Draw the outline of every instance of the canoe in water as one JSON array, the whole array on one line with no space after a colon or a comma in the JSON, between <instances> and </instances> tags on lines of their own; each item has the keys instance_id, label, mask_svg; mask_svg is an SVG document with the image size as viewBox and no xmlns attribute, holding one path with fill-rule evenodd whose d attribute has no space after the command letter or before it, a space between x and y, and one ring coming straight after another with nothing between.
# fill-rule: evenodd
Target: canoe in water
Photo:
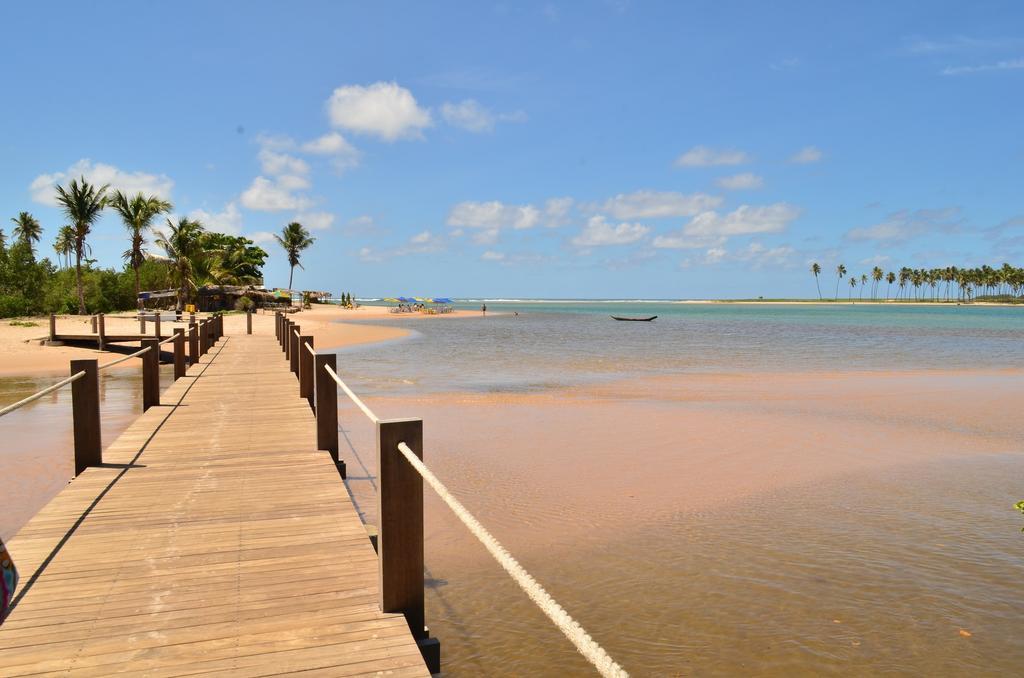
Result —
<instances>
[{"instance_id":1,"label":"canoe in water","mask_svg":"<svg viewBox=\"0 0 1024 678\"><path fill-rule=\"evenodd\" d=\"M654 320L659 316L655 316L643 317L627 317L611 316L614 320L619 321L649 322Z\"/></svg>"}]
</instances>

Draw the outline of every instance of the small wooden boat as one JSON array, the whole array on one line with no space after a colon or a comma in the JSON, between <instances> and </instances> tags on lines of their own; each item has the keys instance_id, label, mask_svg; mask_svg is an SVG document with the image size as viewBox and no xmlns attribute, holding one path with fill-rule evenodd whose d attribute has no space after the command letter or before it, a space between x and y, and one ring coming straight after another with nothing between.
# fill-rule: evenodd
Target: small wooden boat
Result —
<instances>
[{"instance_id":1,"label":"small wooden boat","mask_svg":"<svg viewBox=\"0 0 1024 678\"><path fill-rule=\"evenodd\" d=\"M654 320L659 316L655 315L656 316L642 317L629 317L611 316L614 320L619 321L649 322Z\"/></svg>"}]
</instances>

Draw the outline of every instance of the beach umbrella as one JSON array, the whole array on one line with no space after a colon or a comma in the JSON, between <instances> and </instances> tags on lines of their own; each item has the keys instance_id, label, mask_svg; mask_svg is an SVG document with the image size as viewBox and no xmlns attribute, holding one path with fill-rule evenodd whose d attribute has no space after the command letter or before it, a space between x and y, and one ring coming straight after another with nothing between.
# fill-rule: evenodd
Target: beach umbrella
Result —
<instances>
[{"instance_id":1,"label":"beach umbrella","mask_svg":"<svg viewBox=\"0 0 1024 678\"><path fill-rule=\"evenodd\" d=\"M387 303L399 303L399 299L393 298L386 298L382 300Z\"/></svg>"}]
</instances>

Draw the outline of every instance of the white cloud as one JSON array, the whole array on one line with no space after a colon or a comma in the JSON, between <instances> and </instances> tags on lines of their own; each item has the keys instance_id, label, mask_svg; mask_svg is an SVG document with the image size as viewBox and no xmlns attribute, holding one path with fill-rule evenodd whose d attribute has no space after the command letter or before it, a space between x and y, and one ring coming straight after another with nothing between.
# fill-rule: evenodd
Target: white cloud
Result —
<instances>
[{"instance_id":1,"label":"white cloud","mask_svg":"<svg viewBox=\"0 0 1024 678\"><path fill-rule=\"evenodd\" d=\"M239 235L242 231L242 215L234 202L229 202L221 213L212 213L202 209L197 209L188 213L188 218L202 223L208 230L231 235Z\"/></svg>"},{"instance_id":2,"label":"white cloud","mask_svg":"<svg viewBox=\"0 0 1024 678\"><path fill-rule=\"evenodd\" d=\"M477 229L473 240L479 244L492 244L497 241L499 232L504 229L522 230L532 228L540 222L542 212L532 205L508 205L498 201L482 202L467 201L455 205L448 216L447 225L451 227L461 227Z\"/></svg>"},{"instance_id":3,"label":"white cloud","mask_svg":"<svg viewBox=\"0 0 1024 678\"><path fill-rule=\"evenodd\" d=\"M803 148L792 156L790 157L789 162L796 164L811 164L820 161L824 155L821 150L813 146L808 146Z\"/></svg>"},{"instance_id":4,"label":"white cloud","mask_svg":"<svg viewBox=\"0 0 1024 678\"><path fill-rule=\"evenodd\" d=\"M702 146L696 146L678 157L674 164L678 166L694 167L739 165L751 162L752 158L745 152L732 149L717 150Z\"/></svg>"},{"instance_id":5,"label":"white cloud","mask_svg":"<svg viewBox=\"0 0 1024 678\"><path fill-rule=\"evenodd\" d=\"M448 124L476 133L489 132L493 130L495 122L495 115L472 99L467 99L457 103L445 102L441 108L441 115Z\"/></svg>"},{"instance_id":6,"label":"white cloud","mask_svg":"<svg viewBox=\"0 0 1024 678\"><path fill-rule=\"evenodd\" d=\"M995 71L1018 70L1024 69L1024 58L1019 58L1008 60L1003 60L993 63L970 66L947 67L940 73L945 76L952 76L970 74L982 72Z\"/></svg>"},{"instance_id":7,"label":"white cloud","mask_svg":"<svg viewBox=\"0 0 1024 678\"><path fill-rule=\"evenodd\" d=\"M260 244L274 241L275 237L275 234L265 231L258 231L245 236L256 244Z\"/></svg>"},{"instance_id":8,"label":"white cloud","mask_svg":"<svg viewBox=\"0 0 1024 678\"><path fill-rule=\"evenodd\" d=\"M722 202L722 198L701 193L687 195L676 192L637 191L629 194L619 194L601 204L588 205L589 210L607 213L617 219L627 220L632 219L691 216L716 207Z\"/></svg>"},{"instance_id":9,"label":"white cloud","mask_svg":"<svg viewBox=\"0 0 1024 678\"><path fill-rule=\"evenodd\" d=\"M729 190L746 190L763 188L764 182L761 176L751 173L741 173L735 175L719 178L716 183L719 187Z\"/></svg>"},{"instance_id":10,"label":"white cloud","mask_svg":"<svg viewBox=\"0 0 1024 678\"><path fill-rule=\"evenodd\" d=\"M703 259L704 263L709 264L714 264L720 262L727 254L727 250L720 247L715 247L707 250Z\"/></svg>"},{"instance_id":11,"label":"white cloud","mask_svg":"<svg viewBox=\"0 0 1024 678\"><path fill-rule=\"evenodd\" d=\"M292 191L306 186L296 186L296 182L301 183L306 181L300 177L287 176L279 178L279 181L273 181L262 176L257 176L252 183L241 195L240 200L242 205L249 209L263 211L299 210L307 209L312 203L307 197L295 195ZM285 180L282 185L280 178Z\"/></svg>"},{"instance_id":12,"label":"white cloud","mask_svg":"<svg viewBox=\"0 0 1024 678\"><path fill-rule=\"evenodd\" d=\"M855 241L872 240L886 242L901 242L932 233L949 233L957 231L963 222L959 208L949 207L937 209L901 210L888 215L884 221L871 226L854 228L846 233L846 238Z\"/></svg>"},{"instance_id":13,"label":"white cloud","mask_svg":"<svg viewBox=\"0 0 1024 678\"><path fill-rule=\"evenodd\" d=\"M306 212L296 214L292 220L302 224L306 227L313 230L325 230L330 229L335 219L334 215L328 212Z\"/></svg>"},{"instance_id":14,"label":"white cloud","mask_svg":"<svg viewBox=\"0 0 1024 678\"><path fill-rule=\"evenodd\" d=\"M507 257L504 253L488 250L483 253L480 258L485 261L502 261Z\"/></svg>"},{"instance_id":15,"label":"white cloud","mask_svg":"<svg viewBox=\"0 0 1024 678\"><path fill-rule=\"evenodd\" d=\"M416 254L422 254L438 252L445 249L444 239L428 231L423 231L411 237L406 245L386 250L378 250L368 247L364 247L359 250L359 258L365 262L380 262L391 258Z\"/></svg>"},{"instance_id":16,"label":"white cloud","mask_svg":"<svg viewBox=\"0 0 1024 678\"><path fill-rule=\"evenodd\" d=\"M660 249L701 249L711 247L717 247L722 245L726 242L727 238L723 237L688 237L684 235L660 235L655 237L652 243L653 247Z\"/></svg>"},{"instance_id":17,"label":"white cloud","mask_svg":"<svg viewBox=\"0 0 1024 678\"><path fill-rule=\"evenodd\" d=\"M621 223L614 226L608 223L603 215L595 215L589 219L581 233L572 239L572 244L578 247L586 247L629 244L639 241L650 232L649 228L638 223Z\"/></svg>"},{"instance_id":18,"label":"white cloud","mask_svg":"<svg viewBox=\"0 0 1024 678\"><path fill-rule=\"evenodd\" d=\"M776 203L771 205L754 207L745 204L725 215L710 211L699 214L683 227L683 234L688 236L723 237L748 234L782 232L788 224L800 215L800 209L786 203Z\"/></svg>"},{"instance_id":19,"label":"white cloud","mask_svg":"<svg viewBox=\"0 0 1024 678\"><path fill-rule=\"evenodd\" d=\"M545 226L552 228L560 227L566 224L574 201L572 197L549 198L545 203L543 212Z\"/></svg>"},{"instance_id":20,"label":"white cloud","mask_svg":"<svg viewBox=\"0 0 1024 678\"><path fill-rule=\"evenodd\" d=\"M355 85L345 86L335 89L327 104L330 121L335 126L358 133L374 135L390 142L404 138L422 138L422 131L433 124L429 110L420 107L410 91L393 82L378 82L366 87Z\"/></svg>"},{"instance_id":21,"label":"white cloud","mask_svg":"<svg viewBox=\"0 0 1024 678\"><path fill-rule=\"evenodd\" d=\"M309 173L309 166L304 160L282 153L278 153L263 147L258 155L263 173L275 176L284 175L293 175L304 176Z\"/></svg>"},{"instance_id":22,"label":"white cloud","mask_svg":"<svg viewBox=\"0 0 1024 678\"><path fill-rule=\"evenodd\" d=\"M378 226L373 218L369 215L360 215L348 221L343 228L343 232L347 235L369 235L378 233L382 230Z\"/></svg>"},{"instance_id":23,"label":"white cloud","mask_svg":"<svg viewBox=\"0 0 1024 678\"><path fill-rule=\"evenodd\" d=\"M339 172L359 165L361 153L353 146L338 132L330 132L318 138L305 143L300 147L303 152L317 155L332 156L331 162Z\"/></svg>"},{"instance_id":24,"label":"white cloud","mask_svg":"<svg viewBox=\"0 0 1024 678\"><path fill-rule=\"evenodd\" d=\"M139 192L156 195L164 199L170 200L174 182L166 175L141 172L126 172L112 165L101 163L94 163L88 159L81 159L64 171L38 175L31 183L29 189L33 200L38 203L56 207L55 186L82 177L97 187L109 183L111 190L119 190L131 194Z\"/></svg>"},{"instance_id":25,"label":"white cloud","mask_svg":"<svg viewBox=\"0 0 1024 678\"><path fill-rule=\"evenodd\" d=\"M793 248L786 245L769 248L758 242L750 242L747 247L736 252L734 258L739 261L748 263L754 268L760 268L767 265L773 267L788 266L792 264L792 258L795 253Z\"/></svg>"}]
</instances>

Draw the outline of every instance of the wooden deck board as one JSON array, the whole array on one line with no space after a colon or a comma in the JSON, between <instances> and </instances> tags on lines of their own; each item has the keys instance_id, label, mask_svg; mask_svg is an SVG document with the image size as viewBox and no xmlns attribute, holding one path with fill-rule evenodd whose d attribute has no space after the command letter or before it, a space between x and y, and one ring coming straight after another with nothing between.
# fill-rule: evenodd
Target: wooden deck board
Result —
<instances>
[{"instance_id":1,"label":"wooden deck board","mask_svg":"<svg viewBox=\"0 0 1024 678\"><path fill-rule=\"evenodd\" d=\"M21 572L23 595L0 630L0 675L106 675L123 672L160 676L209 675L255 676L288 673L308 675L428 675L403 616L381 613L377 605L377 560L362 525L328 454L315 450L315 421L274 339L255 335L226 337L185 376L161 392L161 406L149 409L104 450L104 467L90 468L73 481L23 528L9 546Z\"/></svg>"}]
</instances>

